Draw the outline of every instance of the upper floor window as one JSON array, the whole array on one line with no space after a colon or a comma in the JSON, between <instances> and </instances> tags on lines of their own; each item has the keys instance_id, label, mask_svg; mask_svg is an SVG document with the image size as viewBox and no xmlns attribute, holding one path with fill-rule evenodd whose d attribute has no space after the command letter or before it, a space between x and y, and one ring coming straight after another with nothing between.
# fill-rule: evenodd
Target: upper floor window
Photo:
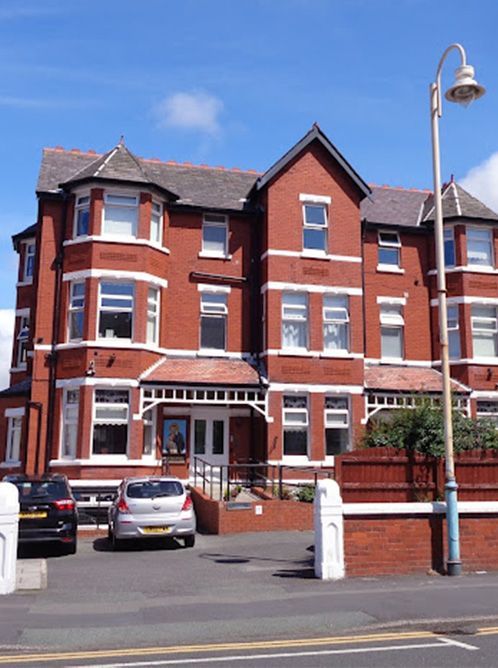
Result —
<instances>
[{"instance_id":1,"label":"upper floor window","mask_svg":"<svg viewBox=\"0 0 498 668\"><path fill-rule=\"evenodd\" d=\"M227 295L223 293L201 292L200 345L201 349L221 350L222 351L226 350L226 321L228 312L227 303Z\"/></svg>"},{"instance_id":2,"label":"upper floor window","mask_svg":"<svg viewBox=\"0 0 498 668\"><path fill-rule=\"evenodd\" d=\"M67 389L64 394L63 421L62 433L61 454L62 458L74 459L76 457L79 407L80 394L79 389Z\"/></svg>"},{"instance_id":3,"label":"upper floor window","mask_svg":"<svg viewBox=\"0 0 498 668\"><path fill-rule=\"evenodd\" d=\"M95 389L93 424L93 438L92 453L99 455L105 454L116 455L123 455L127 453L129 406L129 394L127 390L111 390Z\"/></svg>"},{"instance_id":4,"label":"upper floor window","mask_svg":"<svg viewBox=\"0 0 498 668\"><path fill-rule=\"evenodd\" d=\"M89 234L90 204L90 195L83 195L76 198L74 225L74 237L85 236Z\"/></svg>"},{"instance_id":5,"label":"upper floor window","mask_svg":"<svg viewBox=\"0 0 498 668\"><path fill-rule=\"evenodd\" d=\"M102 235L119 236L128 236L135 237L137 232L138 204L138 197L128 195L112 194L105 194L102 230Z\"/></svg>"},{"instance_id":6,"label":"upper floor window","mask_svg":"<svg viewBox=\"0 0 498 668\"><path fill-rule=\"evenodd\" d=\"M146 339L147 343L157 345L159 340L159 297L160 293L158 288L151 287L148 289L147 308L147 316Z\"/></svg>"},{"instance_id":7,"label":"upper floor window","mask_svg":"<svg viewBox=\"0 0 498 668\"><path fill-rule=\"evenodd\" d=\"M404 321L402 309L402 304L382 303L380 307L381 341L381 357L389 359L403 359L404 353L403 333L404 325Z\"/></svg>"},{"instance_id":8,"label":"upper floor window","mask_svg":"<svg viewBox=\"0 0 498 668\"><path fill-rule=\"evenodd\" d=\"M306 293L291 292L282 294L282 349L301 349L306 350L308 345L308 305Z\"/></svg>"},{"instance_id":9,"label":"upper floor window","mask_svg":"<svg viewBox=\"0 0 498 668\"><path fill-rule=\"evenodd\" d=\"M6 447L5 462L10 463L17 463L20 459L20 452L23 417L9 417L7 425L7 440Z\"/></svg>"},{"instance_id":10,"label":"upper floor window","mask_svg":"<svg viewBox=\"0 0 498 668\"><path fill-rule=\"evenodd\" d=\"M451 226L444 229L444 258L446 267L454 267L456 263L455 245L454 230Z\"/></svg>"},{"instance_id":11,"label":"upper floor window","mask_svg":"<svg viewBox=\"0 0 498 668\"><path fill-rule=\"evenodd\" d=\"M203 219L202 236L202 253L207 255L225 257L228 255L228 221L226 216L206 214Z\"/></svg>"},{"instance_id":12,"label":"upper floor window","mask_svg":"<svg viewBox=\"0 0 498 668\"><path fill-rule=\"evenodd\" d=\"M323 302L323 328L324 350L332 350L349 351L349 320L348 297L340 295L325 295Z\"/></svg>"},{"instance_id":13,"label":"upper floor window","mask_svg":"<svg viewBox=\"0 0 498 668\"><path fill-rule=\"evenodd\" d=\"M468 227L466 231L467 239L467 261L468 265L494 267L493 256L493 252L492 229L486 228Z\"/></svg>"},{"instance_id":14,"label":"upper floor window","mask_svg":"<svg viewBox=\"0 0 498 668\"><path fill-rule=\"evenodd\" d=\"M68 321L68 341L79 341L83 339L84 316L85 300L85 282L71 282L70 293Z\"/></svg>"},{"instance_id":15,"label":"upper floor window","mask_svg":"<svg viewBox=\"0 0 498 668\"><path fill-rule=\"evenodd\" d=\"M151 216L150 239L153 243L162 244L163 222L163 208L162 204L154 201L152 201Z\"/></svg>"},{"instance_id":16,"label":"upper floor window","mask_svg":"<svg viewBox=\"0 0 498 668\"><path fill-rule=\"evenodd\" d=\"M34 267L36 250L36 246L34 242L30 242L25 245L25 251L24 268L23 279L26 281L31 281L33 277L34 273Z\"/></svg>"},{"instance_id":17,"label":"upper floor window","mask_svg":"<svg viewBox=\"0 0 498 668\"><path fill-rule=\"evenodd\" d=\"M459 320L458 305L449 305L447 308L447 325L448 337L449 359L460 359L460 343Z\"/></svg>"},{"instance_id":18,"label":"upper floor window","mask_svg":"<svg viewBox=\"0 0 498 668\"><path fill-rule=\"evenodd\" d=\"M326 205L322 204L317 204L305 203L303 206L303 250L321 251L326 252L327 248L327 212Z\"/></svg>"},{"instance_id":19,"label":"upper floor window","mask_svg":"<svg viewBox=\"0 0 498 668\"><path fill-rule=\"evenodd\" d=\"M472 336L473 342L473 353L474 357L496 357L498 354L498 333L497 310L495 306L473 304L471 311Z\"/></svg>"},{"instance_id":20,"label":"upper floor window","mask_svg":"<svg viewBox=\"0 0 498 668\"><path fill-rule=\"evenodd\" d=\"M99 327L98 332L100 338L117 338L132 339L133 323L134 285L131 283L121 283L103 282L100 284L99 299Z\"/></svg>"},{"instance_id":21,"label":"upper floor window","mask_svg":"<svg viewBox=\"0 0 498 668\"><path fill-rule=\"evenodd\" d=\"M17 338L18 343L17 354L17 366L20 368L25 368L27 361L27 349L29 340L30 324L30 320L29 316L22 316L20 320L20 327L19 332Z\"/></svg>"},{"instance_id":22,"label":"upper floor window","mask_svg":"<svg viewBox=\"0 0 498 668\"><path fill-rule=\"evenodd\" d=\"M401 244L399 236L397 232L393 232L379 231L378 236L378 265L386 265L392 267L400 267L400 258Z\"/></svg>"},{"instance_id":23,"label":"upper floor window","mask_svg":"<svg viewBox=\"0 0 498 668\"><path fill-rule=\"evenodd\" d=\"M332 456L337 455L348 450L350 440L349 419L349 403L347 397L335 396L326 396L324 413L326 449L326 456Z\"/></svg>"},{"instance_id":24,"label":"upper floor window","mask_svg":"<svg viewBox=\"0 0 498 668\"><path fill-rule=\"evenodd\" d=\"M293 456L297 455L306 456L308 450L307 445L308 427L309 426L307 395L290 395L283 397L283 454Z\"/></svg>"}]
</instances>

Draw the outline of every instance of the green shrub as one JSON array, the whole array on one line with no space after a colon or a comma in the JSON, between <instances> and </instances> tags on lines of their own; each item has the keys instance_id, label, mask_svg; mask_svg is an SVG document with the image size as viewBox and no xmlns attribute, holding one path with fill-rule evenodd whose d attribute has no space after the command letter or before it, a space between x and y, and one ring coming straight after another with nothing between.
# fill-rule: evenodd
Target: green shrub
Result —
<instances>
[{"instance_id":1,"label":"green shrub","mask_svg":"<svg viewBox=\"0 0 498 668\"><path fill-rule=\"evenodd\" d=\"M315 493L315 489L314 485L308 484L300 486L298 491L296 495L297 500L301 502L311 503L314 501Z\"/></svg>"},{"instance_id":2,"label":"green shrub","mask_svg":"<svg viewBox=\"0 0 498 668\"><path fill-rule=\"evenodd\" d=\"M441 409L431 406L427 403L412 409L400 409L392 410L387 421L381 421L373 423L364 436L361 443L362 447L391 447L440 457L444 455L444 436L443 413ZM498 449L498 432L493 422L482 418L474 419L464 417L459 411L453 411L453 439L455 452L467 451L477 449Z\"/></svg>"}]
</instances>

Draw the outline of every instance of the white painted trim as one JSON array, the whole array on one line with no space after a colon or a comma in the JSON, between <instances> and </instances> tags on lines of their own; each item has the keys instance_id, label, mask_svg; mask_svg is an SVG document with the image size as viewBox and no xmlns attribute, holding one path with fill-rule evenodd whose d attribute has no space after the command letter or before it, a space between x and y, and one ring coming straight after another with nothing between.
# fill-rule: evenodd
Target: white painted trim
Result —
<instances>
[{"instance_id":1,"label":"white painted trim","mask_svg":"<svg viewBox=\"0 0 498 668\"><path fill-rule=\"evenodd\" d=\"M15 312L15 317L29 317L30 313L30 309L29 307L25 307L25 308L16 309Z\"/></svg>"},{"instance_id":2,"label":"white painted trim","mask_svg":"<svg viewBox=\"0 0 498 668\"><path fill-rule=\"evenodd\" d=\"M12 367L9 369L9 373L16 373L25 372L27 368L27 367L26 363L16 367Z\"/></svg>"},{"instance_id":3,"label":"white painted trim","mask_svg":"<svg viewBox=\"0 0 498 668\"><path fill-rule=\"evenodd\" d=\"M405 273L405 269L398 266L392 265L382 264L378 264L376 268L376 271L380 273L384 273L403 274Z\"/></svg>"},{"instance_id":4,"label":"white painted trim","mask_svg":"<svg viewBox=\"0 0 498 668\"><path fill-rule=\"evenodd\" d=\"M20 460L15 460L13 461L4 461L0 463L0 469L14 468L18 468L22 465Z\"/></svg>"},{"instance_id":5,"label":"white painted trim","mask_svg":"<svg viewBox=\"0 0 498 668\"><path fill-rule=\"evenodd\" d=\"M30 286L33 284L33 279L31 278L32 279L20 281L15 284L15 288Z\"/></svg>"},{"instance_id":6,"label":"white painted trim","mask_svg":"<svg viewBox=\"0 0 498 668\"><path fill-rule=\"evenodd\" d=\"M498 306L498 298L489 297L473 296L458 296L454 297L447 297L447 304L474 304L491 305ZM430 306L433 307L438 306L438 299L430 299Z\"/></svg>"},{"instance_id":7,"label":"white painted trim","mask_svg":"<svg viewBox=\"0 0 498 668\"><path fill-rule=\"evenodd\" d=\"M125 455L95 455L91 458L85 459L60 459L50 460L49 466L59 467L66 466L105 466L120 467L124 466L145 467L161 467L161 460L153 459L149 460L141 459L130 459ZM80 481L92 486L94 482L93 480ZM115 483L120 484L120 480Z\"/></svg>"},{"instance_id":8,"label":"white painted trim","mask_svg":"<svg viewBox=\"0 0 498 668\"><path fill-rule=\"evenodd\" d=\"M362 395L365 389L363 385L342 385L308 384L300 383L302 384L275 382L270 382L268 386L268 392L274 391L283 392L291 392L322 393L347 394Z\"/></svg>"},{"instance_id":9,"label":"white painted trim","mask_svg":"<svg viewBox=\"0 0 498 668\"><path fill-rule=\"evenodd\" d=\"M252 359L252 353L237 351L221 351L215 350L211 351L201 350L177 349L170 349L157 347L150 344L119 339L100 339L98 340L90 340L57 344L55 350L68 350L80 348L92 348L146 350L163 355L168 355L172 357L190 357L195 358L216 357L220 357L232 359ZM51 351L53 347L49 344L34 344L34 350L39 351Z\"/></svg>"},{"instance_id":10,"label":"white painted trim","mask_svg":"<svg viewBox=\"0 0 498 668\"><path fill-rule=\"evenodd\" d=\"M404 359L384 358L365 358L365 365L382 365L387 366L389 365L413 367L430 367L434 366L432 360L408 360Z\"/></svg>"},{"instance_id":11,"label":"white painted trim","mask_svg":"<svg viewBox=\"0 0 498 668\"><path fill-rule=\"evenodd\" d=\"M494 275L498 275L498 270L490 266L468 265L463 265L461 266L447 267L444 273L472 273ZM437 275L437 269L430 269L426 275L433 276Z\"/></svg>"},{"instance_id":12,"label":"white painted trim","mask_svg":"<svg viewBox=\"0 0 498 668\"><path fill-rule=\"evenodd\" d=\"M435 502L431 503L423 502L409 502L407 503L349 503L343 504L343 511L345 516L371 515L423 514L441 514L446 513L446 502ZM482 501L467 502L458 502L458 512L462 514L485 514L498 513L498 501Z\"/></svg>"},{"instance_id":13,"label":"white painted trim","mask_svg":"<svg viewBox=\"0 0 498 668\"><path fill-rule=\"evenodd\" d=\"M198 284L198 291L201 292L224 294L229 294L231 291L231 286L220 285L206 284Z\"/></svg>"},{"instance_id":14,"label":"white painted trim","mask_svg":"<svg viewBox=\"0 0 498 668\"><path fill-rule=\"evenodd\" d=\"M230 260L232 259L233 255L231 254L227 254L219 253L212 251L213 252L207 251L200 251L198 254L198 258L207 259Z\"/></svg>"},{"instance_id":15,"label":"white painted trim","mask_svg":"<svg viewBox=\"0 0 498 668\"><path fill-rule=\"evenodd\" d=\"M362 296L363 292L362 288L352 287L345 287L325 285L305 284L291 283L276 281L269 281L261 287L261 294L268 290L297 291L326 294L346 294L352 296Z\"/></svg>"},{"instance_id":16,"label":"white painted trim","mask_svg":"<svg viewBox=\"0 0 498 668\"><path fill-rule=\"evenodd\" d=\"M462 358L457 360L453 360L449 363L457 364L461 364L461 363L481 365L494 366L498 366L498 357L477 357L473 358ZM440 365L440 361L438 364L436 361L436 365Z\"/></svg>"},{"instance_id":17,"label":"white painted trim","mask_svg":"<svg viewBox=\"0 0 498 668\"><path fill-rule=\"evenodd\" d=\"M407 302L406 297L383 296L377 296L377 304L384 304L401 305L406 306Z\"/></svg>"},{"instance_id":18,"label":"white painted trim","mask_svg":"<svg viewBox=\"0 0 498 668\"><path fill-rule=\"evenodd\" d=\"M357 263L362 264L362 257L356 256L351 256L332 254L321 253L319 254L310 254L310 251L296 251L273 249L269 249L260 256L261 261L270 256L295 257L309 259L316 259L341 262Z\"/></svg>"},{"instance_id":19,"label":"white painted trim","mask_svg":"<svg viewBox=\"0 0 498 668\"><path fill-rule=\"evenodd\" d=\"M78 271L63 273L63 281L76 281L88 278L104 278L111 279L115 281L123 280L140 281L160 286L161 287L168 288L168 281L164 279L149 273L123 270L101 269L92 268Z\"/></svg>"},{"instance_id":20,"label":"white painted trim","mask_svg":"<svg viewBox=\"0 0 498 668\"><path fill-rule=\"evenodd\" d=\"M498 391L475 390L474 389L471 393L470 398L481 399L498 399Z\"/></svg>"},{"instance_id":21,"label":"white painted trim","mask_svg":"<svg viewBox=\"0 0 498 668\"><path fill-rule=\"evenodd\" d=\"M170 254L170 250L163 246L148 239L123 236L121 237L111 237L103 235L86 235L63 241L63 246L71 246L89 242L95 242L147 246L165 254Z\"/></svg>"},{"instance_id":22,"label":"white painted trim","mask_svg":"<svg viewBox=\"0 0 498 668\"><path fill-rule=\"evenodd\" d=\"M330 205L332 201L331 197L327 195L316 195L312 194L300 193L299 196L299 201L304 202L309 202L313 203L326 204Z\"/></svg>"},{"instance_id":23,"label":"white painted trim","mask_svg":"<svg viewBox=\"0 0 498 668\"><path fill-rule=\"evenodd\" d=\"M65 379L56 379L56 389L73 388L84 386L89 386L96 387L100 386L111 387L122 387L133 388L139 386L139 382L137 379L125 378L112 378L78 377Z\"/></svg>"},{"instance_id":24,"label":"white painted trim","mask_svg":"<svg viewBox=\"0 0 498 668\"><path fill-rule=\"evenodd\" d=\"M180 411L182 416L191 416L192 413L197 413L197 409L196 406L191 407L187 406L179 408L178 406L174 407L163 406L162 413L164 415L171 415L178 416ZM251 408L229 407L228 408L228 417L251 417ZM202 407L208 409L210 409L209 404ZM213 405L212 408L219 408L219 405Z\"/></svg>"},{"instance_id":25,"label":"white painted trim","mask_svg":"<svg viewBox=\"0 0 498 668\"><path fill-rule=\"evenodd\" d=\"M13 408L6 408L4 412L4 417L8 418L15 417L21 417L25 415L25 408L23 407L17 407Z\"/></svg>"}]
</instances>

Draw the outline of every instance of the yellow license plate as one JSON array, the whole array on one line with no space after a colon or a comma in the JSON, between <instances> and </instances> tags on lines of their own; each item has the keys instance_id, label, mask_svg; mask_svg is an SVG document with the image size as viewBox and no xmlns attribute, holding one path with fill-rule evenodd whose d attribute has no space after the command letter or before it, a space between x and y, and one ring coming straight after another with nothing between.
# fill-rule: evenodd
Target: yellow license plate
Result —
<instances>
[{"instance_id":1,"label":"yellow license plate","mask_svg":"<svg viewBox=\"0 0 498 668\"><path fill-rule=\"evenodd\" d=\"M46 518L49 514L45 511L41 511L37 512L20 512L18 516L22 519L31 519Z\"/></svg>"},{"instance_id":2,"label":"yellow license plate","mask_svg":"<svg viewBox=\"0 0 498 668\"><path fill-rule=\"evenodd\" d=\"M167 526L160 526L156 527L145 527L142 529L143 533L152 534L163 534L168 533L171 531L171 527Z\"/></svg>"}]
</instances>

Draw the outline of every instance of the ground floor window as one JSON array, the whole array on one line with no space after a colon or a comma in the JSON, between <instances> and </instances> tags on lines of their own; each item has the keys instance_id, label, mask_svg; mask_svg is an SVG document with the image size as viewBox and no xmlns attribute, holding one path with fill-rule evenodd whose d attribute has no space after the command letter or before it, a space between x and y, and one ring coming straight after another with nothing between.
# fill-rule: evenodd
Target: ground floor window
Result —
<instances>
[{"instance_id":1,"label":"ground floor window","mask_svg":"<svg viewBox=\"0 0 498 668\"><path fill-rule=\"evenodd\" d=\"M8 463L20 462L20 451L23 417L10 417L8 419L7 438L5 460Z\"/></svg>"},{"instance_id":2,"label":"ground floor window","mask_svg":"<svg viewBox=\"0 0 498 668\"><path fill-rule=\"evenodd\" d=\"M482 418L486 418L494 422L496 427L498 428L498 400L477 400L477 417Z\"/></svg>"},{"instance_id":3,"label":"ground floor window","mask_svg":"<svg viewBox=\"0 0 498 668\"><path fill-rule=\"evenodd\" d=\"M64 400L61 457L64 458L73 459L76 457L78 425L79 405L79 389L65 390Z\"/></svg>"},{"instance_id":4,"label":"ground floor window","mask_svg":"<svg viewBox=\"0 0 498 668\"><path fill-rule=\"evenodd\" d=\"M93 439L92 454L97 455L105 454L116 455L127 455L129 399L129 392L125 390L95 390L93 425Z\"/></svg>"},{"instance_id":5,"label":"ground floor window","mask_svg":"<svg viewBox=\"0 0 498 668\"><path fill-rule=\"evenodd\" d=\"M347 397L333 396L327 396L325 399L325 428L326 456L333 456L349 450L350 436L349 402Z\"/></svg>"},{"instance_id":6,"label":"ground floor window","mask_svg":"<svg viewBox=\"0 0 498 668\"><path fill-rule=\"evenodd\" d=\"M283 454L293 456L308 455L308 424L309 426L307 396L303 395L289 395L283 397Z\"/></svg>"}]
</instances>

